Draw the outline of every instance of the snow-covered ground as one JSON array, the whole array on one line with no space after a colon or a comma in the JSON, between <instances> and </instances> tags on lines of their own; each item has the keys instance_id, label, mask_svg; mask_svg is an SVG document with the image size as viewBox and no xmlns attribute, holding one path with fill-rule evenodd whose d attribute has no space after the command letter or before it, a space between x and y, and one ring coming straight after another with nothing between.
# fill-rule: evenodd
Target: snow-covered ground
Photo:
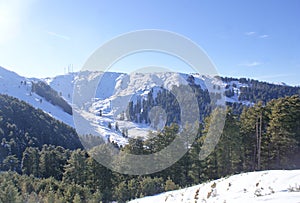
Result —
<instances>
[{"instance_id":1,"label":"snow-covered ground","mask_svg":"<svg viewBox=\"0 0 300 203\"><path fill-rule=\"evenodd\" d=\"M256 203L260 202L269 203L300 203L300 170L293 170L289 171L285 170L275 170L273 171L265 171L246 173L220 179L183 189L164 193L131 201L131 203L154 203L166 202L175 203L179 202L190 203L232 203Z\"/></svg>"}]
</instances>

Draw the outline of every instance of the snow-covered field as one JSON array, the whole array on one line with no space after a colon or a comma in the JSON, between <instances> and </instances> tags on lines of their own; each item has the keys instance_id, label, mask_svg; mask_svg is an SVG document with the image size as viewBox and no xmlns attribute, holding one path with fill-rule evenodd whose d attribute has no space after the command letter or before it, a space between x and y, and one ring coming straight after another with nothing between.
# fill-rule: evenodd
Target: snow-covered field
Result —
<instances>
[{"instance_id":1,"label":"snow-covered field","mask_svg":"<svg viewBox=\"0 0 300 203\"><path fill-rule=\"evenodd\" d=\"M275 170L273 171L265 171L245 173L225 178L220 179L183 189L164 193L131 201L131 203L157 203L166 202L175 203L179 202L190 203L245 203L256 203L260 202L269 203L300 203L300 170L293 170L289 171L285 170Z\"/></svg>"}]
</instances>

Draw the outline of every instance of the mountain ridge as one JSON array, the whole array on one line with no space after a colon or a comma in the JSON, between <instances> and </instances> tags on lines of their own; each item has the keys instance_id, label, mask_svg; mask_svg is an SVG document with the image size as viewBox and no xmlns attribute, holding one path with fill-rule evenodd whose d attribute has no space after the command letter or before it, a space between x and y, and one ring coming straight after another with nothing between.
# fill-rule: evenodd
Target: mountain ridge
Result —
<instances>
[{"instance_id":1,"label":"mountain ridge","mask_svg":"<svg viewBox=\"0 0 300 203\"><path fill-rule=\"evenodd\" d=\"M157 97L157 93L163 88L169 91L173 86L186 85L191 85L204 90L209 90L209 94L213 93L220 96L224 91L226 104L233 107L239 114L244 106L250 106L260 100L267 102L275 98L300 94L300 87L276 85L251 79L241 78L239 79L222 77L204 76L197 73L192 74L164 72L160 73L135 73L131 74L111 72L95 72L87 71L71 73L50 78L26 78L0 67L0 92L20 99L30 104L36 108L39 108L48 114L72 127L75 127L79 134L93 134L102 136L106 140L114 141L123 145L127 143L128 139L123 136L122 130L127 131L133 138L143 134L148 134L149 130L155 130L151 126L144 123L138 123L128 120L128 116L125 115L125 121L122 115L126 110L128 102L132 101L135 106L138 99L146 99L152 90L152 97ZM31 82L44 82L57 92L59 96L69 103L76 112L75 115L80 116L80 123L86 123L86 126L74 122L74 117L64 111L47 100L31 91ZM74 88L86 83L88 83L93 91L87 96L81 96L82 101L81 108L74 102ZM117 124L119 131L114 129ZM109 126L113 126L112 130ZM102 116L99 115L101 111Z\"/></svg>"}]
</instances>

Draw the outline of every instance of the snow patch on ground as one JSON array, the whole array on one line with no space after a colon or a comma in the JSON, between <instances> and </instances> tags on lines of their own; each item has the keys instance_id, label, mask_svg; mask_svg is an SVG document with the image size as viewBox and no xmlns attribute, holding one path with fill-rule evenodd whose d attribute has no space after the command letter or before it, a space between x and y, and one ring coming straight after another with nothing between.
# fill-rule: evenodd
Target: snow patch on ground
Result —
<instances>
[{"instance_id":1,"label":"snow patch on ground","mask_svg":"<svg viewBox=\"0 0 300 203\"><path fill-rule=\"evenodd\" d=\"M173 203L182 202L189 203L199 202L213 203L211 202L249 203L263 202L268 203L280 203L284 202L295 203L300 203L300 191L295 192L291 192L291 188L300 188L300 170L293 170L289 171L281 170L276 170L272 171L265 171L246 173L220 179L183 189L164 193L131 201L131 203L139 203L168 202Z\"/></svg>"}]
</instances>

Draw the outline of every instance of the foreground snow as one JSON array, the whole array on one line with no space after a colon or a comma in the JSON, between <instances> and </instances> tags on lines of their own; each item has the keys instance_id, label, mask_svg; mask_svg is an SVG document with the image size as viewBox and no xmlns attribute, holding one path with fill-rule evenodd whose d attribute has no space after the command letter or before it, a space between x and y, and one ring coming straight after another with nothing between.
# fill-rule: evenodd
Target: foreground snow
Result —
<instances>
[{"instance_id":1,"label":"foreground snow","mask_svg":"<svg viewBox=\"0 0 300 203\"><path fill-rule=\"evenodd\" d=\"M300 203L300 170L284 171L286 170L275 170L273 171L266 171L245 173L213 181L184 189L163 193L158 195L134 200L130 203L138 203L181 202L192 203L196 202L207 203L213 202L219 203L250 203L257 202L280 203L284 202L293 203Z\"/></svg>"}]
</instances>

